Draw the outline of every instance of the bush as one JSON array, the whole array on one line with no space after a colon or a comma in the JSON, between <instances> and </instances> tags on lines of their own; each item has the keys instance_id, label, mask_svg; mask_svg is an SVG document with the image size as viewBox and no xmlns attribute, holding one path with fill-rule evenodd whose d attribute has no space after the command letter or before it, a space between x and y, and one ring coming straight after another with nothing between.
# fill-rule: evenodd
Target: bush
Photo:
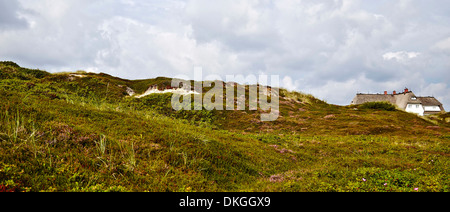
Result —
<instances>
[{"instance_id":1,"label":"bush","mask_svg":"<svg viewBox=\"0 0 450 212\"><path fill-rule=\"evenodd\" d=\"M13 67L20 68L20 66L14 62L10 61L0 61L0 64L3 64L5 66L9 66Z\"/></svg>"},{"instance_id":2,"label":"bush","mask_svg":"<svg viewBox=\"0 0 450 212\"><path fill-rule=\"evenodd\" d=\"M20 66L13 62L9 61L0 61L0 79L17 78L24 80L30 80L34 78L36 78L40 79L45 77L51 75L50 73L38 69L34 69L22 68Z\"/></svg>"},{"instance_id":3,"label":"bush","mask_svg":"<svg viewBox=\"0 0 450 212\"><path fill-rule=\"evenodd\" d=\"M374 109L379 110L394 111L396 109L395 106L387 102L368 102L359 106L360 109Z\"/></svg>"}]
</instances>

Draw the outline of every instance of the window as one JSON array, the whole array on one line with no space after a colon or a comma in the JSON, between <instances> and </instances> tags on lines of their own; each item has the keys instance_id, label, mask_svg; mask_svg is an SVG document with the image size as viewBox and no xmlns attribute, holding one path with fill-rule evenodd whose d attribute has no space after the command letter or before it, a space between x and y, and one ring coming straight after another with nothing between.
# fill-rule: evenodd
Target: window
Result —
<instances>
[{"instance_id":1,"label":"window","mask_svg":"<svg viewBox=\"0 0 450 212\"><path fill-rule=\"evenodd\" d=\"M412 105L410 104L409 103L408 108L412 108Z\"/></svg>"},{"instance_id":2,"label":"window","mask_svg":"<svg viewBox=\"0 0 450 212\"><path fill-rule=\"evenodd\" d=\"M416 100L417 98L413 96L412 98L411 96L411 100Z\"/></svg>"},{"instance_id":3,"label":"window","mask_svg":"<svg viewBox=\"0 0 450 212\"><path fill-rule=\"evenodd\" d=\"M416 108L419 108L419 106L420 105L416 104Z\"/></svg>"}]
</instances>

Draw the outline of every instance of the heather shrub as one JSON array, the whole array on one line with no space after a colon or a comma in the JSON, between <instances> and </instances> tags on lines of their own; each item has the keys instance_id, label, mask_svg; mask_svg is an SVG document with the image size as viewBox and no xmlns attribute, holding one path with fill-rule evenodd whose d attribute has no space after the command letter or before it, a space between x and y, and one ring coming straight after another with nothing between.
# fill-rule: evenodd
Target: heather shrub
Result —
<instances>
[{"instance_id":1,"label":"heather shrub","mask_svg":"<svg viewBox=\"0 0 450 212\"><path fill-rule=\"evenodd\" d=\"M387 102L368 102L359 106L360 109L374 109L378 110L393 111L395 110L395 106Z\"/></svg>"}]
</instances>

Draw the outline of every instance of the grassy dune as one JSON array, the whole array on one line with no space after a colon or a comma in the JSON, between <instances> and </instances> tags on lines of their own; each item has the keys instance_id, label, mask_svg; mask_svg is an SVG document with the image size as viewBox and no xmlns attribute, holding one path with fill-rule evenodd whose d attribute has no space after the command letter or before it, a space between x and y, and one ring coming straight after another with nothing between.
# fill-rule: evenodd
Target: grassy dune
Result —
<instances>
[{"instance_id":1,"label":"grassy dune","mask_svg":"<svg viewBox=\"0 0 450 212\"><path fill-rule=\"evenodd\" d=\"M12 62L0 62L0 191L183 191L374 191L449 191L450 132L448 123L438 117L421 118L405 112L389 108L364 106L335 106L317 99L310 95L280 89L280 118L274 122L259 122L259 111L174 111L170 106L170 94L155 94L139 99L127 95L126 88L131 88L139 94L144 92L151 85L168 86L171 79L161 78L142 80L125 80L105 74L71 73L50 74L44 71L23 68Z\"/></svg>"}]
</instances>

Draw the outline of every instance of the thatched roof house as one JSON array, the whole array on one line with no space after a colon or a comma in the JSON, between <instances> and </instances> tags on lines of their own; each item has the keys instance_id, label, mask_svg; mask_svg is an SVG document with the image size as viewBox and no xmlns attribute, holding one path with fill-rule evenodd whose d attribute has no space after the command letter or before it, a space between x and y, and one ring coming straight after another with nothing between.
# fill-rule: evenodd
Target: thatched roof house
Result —
<instances>
[{"instance_id":1,"label":"thatched roof house","mask_svg":"<svg viewBox=\"0 0 450 212\"><path fill-rule=\"evenodd\" d=\"M362 104L369 102L388 102L394 105L403 110L421 115L426 115L440 113L445 111L442 104L436 98L432 97L418 97L411 91L406 88L404 92L398 93L394 90L392 94L390 94L386 91L382 94L366 94L358 93L352 101L351 104L355 105Z\"/></svg>"},{"instance_id":2,"label":"thatched roof house","mask_svg":"<svg viewBox=\"0 0 450 212\"><path fill-rule=\"evenodd\" d=\"M426 115L438 113L442 112L446 112L445 111L443 107L443 104L433 97L417 97L417 98L421 103L424 108L424 114Z\"/></svg>"}]
</instances>

